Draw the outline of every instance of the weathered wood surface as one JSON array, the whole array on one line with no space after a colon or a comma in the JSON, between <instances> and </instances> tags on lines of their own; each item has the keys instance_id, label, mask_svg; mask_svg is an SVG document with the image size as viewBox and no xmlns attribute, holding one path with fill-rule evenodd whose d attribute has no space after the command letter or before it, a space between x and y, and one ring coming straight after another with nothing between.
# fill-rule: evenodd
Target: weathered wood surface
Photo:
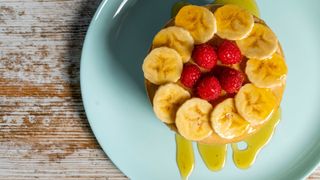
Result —
<instances>
[{"instance_id":1,"label":"weathered wood surface","mask_svg":"<svg viewBox=\"0 0 320 180\"><path fill-rule=\"evenodd\" d=\"M120 180L127 179L111 162L98 145L89 127L82 105L79 82L79 70L80 56L83 40L90 21L101 0L0 0L0 179L101 179ZM320 179L320 169L312 174L309 179Z\"/></svg>"},{"instance_id":2,"label":"weathered wood surface","mask_svg":"<svg viewBox=\"0 0 320 180\"><path fill-rule=\"evenodd\" d=\"M79 67L82 44L85 34L91 19L100 1L96 0L0 0L0 179L102 179L118 180L127 179L112 163L99 147L89 127L84 111L81 99L79 81Z\"/></svg>"}]
</instances>

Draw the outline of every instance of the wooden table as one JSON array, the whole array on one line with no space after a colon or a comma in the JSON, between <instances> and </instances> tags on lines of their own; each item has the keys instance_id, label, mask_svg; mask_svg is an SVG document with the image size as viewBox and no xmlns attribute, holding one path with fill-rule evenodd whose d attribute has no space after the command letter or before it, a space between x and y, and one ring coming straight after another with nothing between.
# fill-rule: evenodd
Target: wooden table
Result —
<instances>
[{"instance_id":1,"label":"wooden table","mask_svg":"<svg viewBox=\"0 0 320 180\"><path fill-rule=\"evenodd\" d=\"M107 156L103 153L89 127L83 107L79 83L79 69L81 49L87 28L100 0L0 0L0 179L81 179L86 180L90 179L117 180L127 179L112 163ZM310 179L320 179L320 168L310 176Z\"/></svg>"}]
</instances>

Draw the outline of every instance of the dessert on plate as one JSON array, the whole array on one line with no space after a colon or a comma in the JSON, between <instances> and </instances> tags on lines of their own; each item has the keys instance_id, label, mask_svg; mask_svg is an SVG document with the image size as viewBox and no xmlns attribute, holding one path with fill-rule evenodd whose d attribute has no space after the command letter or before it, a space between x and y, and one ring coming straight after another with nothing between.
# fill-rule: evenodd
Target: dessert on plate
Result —
<instances>
[{"instance_id":1,"label":"dessert on plate","mask_svg":"<svg viewBox=\"0 0 320 180\"><path fill-rule=\"evenodd\" d=\"M284 55L279 42L273 31L267 26L265 22L248 11L236 5L229 4L225 5L210 5L206 6L186 5L179 10L176 16L169 21L154 37L150 51L144 60L142 67L144 73L146 89L157 118L178 134L187 140L210 145L237 143L255 135L266 125L277 111L279 107L285 87L287 72L287 67Z\"/></svg>"}]
</instances>

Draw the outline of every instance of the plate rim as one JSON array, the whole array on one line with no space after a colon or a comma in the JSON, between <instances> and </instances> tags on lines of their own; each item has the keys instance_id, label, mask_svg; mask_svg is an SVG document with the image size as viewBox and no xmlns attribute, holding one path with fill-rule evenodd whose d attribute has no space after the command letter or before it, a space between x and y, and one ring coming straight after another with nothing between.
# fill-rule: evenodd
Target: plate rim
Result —
<instances>
[{"instance_id":1,"label":"plate rim","mask_svg":"<svg viewBox=\"0 0 320 180\"><path fill-rule=\"evenodd\" d=\"M94 28L93 27L95 24L100 15L100 13L106 4L107 4L108 0L102 0L99 5L94 14L94 15L91 20L85 35L81 51L80 66L80 85L81 97L85 113L91 130L96 140L104 154L105 154L116 168L125 176L131 178L126 174L125 174L123 169L116 163L115 162L111 156L109 156L110 152L109 154L106 146L102 143L101 142L100 138L95 134L97 134L96 129L92 127L94 123L93 121L89 116L87 110L88 112L88 105L85 100L85 96L86 96L84 92L84 83L85 85L83 78L84 74L83 70L84 65L83 65L85 60L84 59L85 51L87 44L89 40L89 36L88 36Z\"/></svg>"},{"instance_id":2,"label":"plate rim","mask_svg":"<svg viewBox=\"0 0 320 180\"><path fill-rule=\"evenodd\" d=\"M98 143L102 150L108 157L115 167L121 171L121 173L127 177L132 178L125 174L123 169L117 164L109 154L106 145L104 145L100 139L96 134L98 134L95 128L93 128L94 126L94 121L89 116L87 111L89 110L88 105L85 100L87 96L84 90L84 84L86 84L83 77L84 75L84 61L86 61L84 57L86 53L86 47L89 40L89 35L93 30L94 32L94 27L96 22L99 18L100 17L100 13L103 9L109 0L103 0L98 7L95 12L94 15L91 20L85 36L81 52L80 67L80 83L81 97L85 113L90 126L90 128ZM304 173L299 174L297 178L300 179L305 179L309 177L320 165L320 151L315 158L314 156L314 161L308 163L308 167L304 169Z\"/></svg>"}]
</instances>

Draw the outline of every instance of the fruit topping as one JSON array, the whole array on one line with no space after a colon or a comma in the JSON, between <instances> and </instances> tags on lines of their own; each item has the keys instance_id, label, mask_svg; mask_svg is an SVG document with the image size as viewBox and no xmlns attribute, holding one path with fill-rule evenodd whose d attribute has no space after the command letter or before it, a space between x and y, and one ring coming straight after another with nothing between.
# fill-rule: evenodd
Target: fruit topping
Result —
<instances>
[{"instance_id":1,"label":"fruit topping","mask_svg":"<svg viewBox=\"0 0 320 180\"><path fill-rule=\"evenodd\" d=\"M278 41L276 35L267 26L257 23L255 23L253 29L249 35L249 36L244 39L236 41L237 44L241 51L246 57L250 58L259 59L263 59L270 58L276 51L278 47Z\"/></svg>"},{"instance_id":2,"label":"fruit topping","mask_svg":"<svg viewBox=\"0 0 320 180\"><path fill-rule=\"evenodd\" d=\"M180 78L182 71L183 67L183 63L181 57L176 50L169 48L165 47L161 47L159 48L153 49L147 56L144 60L143 66L142 68L144 73L144 77L152 83L159 85L169 82L176 82Z\"/></svg>"},{"instance_id":3,"label":"fruit topping","mask_svg":"<svg viewBox=\"0 0 320 180\"><path fill-rule=\"evenodd\" d=\"M230 40L239 40L244 38L248 36L252 29L254 25L254 19L252 14L246 10L238 6L229 4L231 5L225 5L217 9L214 13L217 23L217 34L222 38Z\"/></svg>"},{"instance_id":4,"label":"fruit topping","mask_svg":"<svg viewBox=\"0 0 320 180\"><path fill-rule=\"evenodd\" d=\"M241 136L242 135L246 132L249 127L249 123L242 118L237 112L234 102L234 98L228 98L216 106L210 116L211 124L216 133L221 137L226 139L230 139Z\"/></svg>"},{"instance_id":5,"label":"fruit topping","mask_svg":"<svg viewBox=\"0 0 320 180\"><path fill-rule=\"evenodd\" d=\"M177 109L180 107L183 102L190 98L190 93L178 85L173 83L168 83L168 84L160 86L158 90L156 92L153 101L153 105L154 111L157 117L162 121L169 124L174 123L175 121Z\"/></svg>"},{"instance_id":6,"label":"fruit topping","mask_svg":"<svg viewBox=\"0 0 320 180\"><path fill-rule=\"evenodd\" d=\"M246 84L246 85L242 87L235 97L235 103L237 110L242 117L252 125L258 125L263 123L269 119L274 111L276 110L277 106L277 101L275 96L271 91L270 89L260 88L257 87L252 84Z\"/></svg>"},{"instance_id":7,"label":"fruit topping","mask_svg":"<svg viewBox=\"0 0 320 180\"><path fill-rule=\"evenodd\" d=\"M201 67L207 69L207 70L211 70L217 63L217 55L214 48L209 44L207 42L206 44L196 45L194 48L192 55L193 60Z\"/></svg>"},{"instance_id":8,"label":"fruit topping","mask_svg":"<svg viewBox=\"0 0 320 180\"><path fill-rule=\"evenodd\" d=\"M247 0L243 1L235 0L216 0L212 3L217 5L226 4L233 4L245 9L252 13L254 15L258 17L260 16L259 9L257 5L257 2L254 0Z\"/></svg>"},{"instance_id":9,"label":"fruit topping","mask_svg":"<svg viewBox=\"0 0 320 180\"><path fill-rule=\"evenodd\" d=\"M212 12L206 8L204 7L192 5L188 5L183 7L182 7L178 13L175 18L175 25L183 28L189 31L194 39L196 45L197 44L201 44L208 41L213 37L216 32L217 28L216 24L216 20Z\"/></svg>"},{"instance_id":10,"label":"fruit topping","mask_svg":"<svg viewBox=\"0 0 320 180\"><path fill-rule=\"evenodd\" d=\"M241 51L240 50L236 44L236 43L226 40L221 43L221 44L218 48L218 57L222 64L230 65L240 63L242 59Z\"/></svg>"},{"instance_id":11,"label":"fruit topping","mask_svg":"<svg viewBox=\"0 0 320 180\"><path fill-rule=\"evenodd\" d=\"M195 85L197 81L201 76L201 72L198 66L193 64L185 64L183 68L183 69L180 80L182 84L186 87L191 88Z\"/></svg>"},{"instance_id":12,"label":"fruit topping","mask_svg":"<svg viewBox=\"0 0 320 180\"><path fill-rule=\"evenodd\" d=\"M245 75L241 72L237 70L227 67L220 66L215 69L214 72L216 76L219 80L221 86L223 90L227 91L226 92L231 94L234 93L238 92L242 86L243 83L245 78Z\"/></svg>"},{"instance_id":13,"label":"fruit topping","mask_svg":"<svg viewBox=\"0 0 320 180\"><path fill-rule=\"evenodd\" d=\"M198 96L203 99L210 101L217 99L221 94L221 87L218 80L213 76L207 76L202 79L201 79L197 85L196 90Z\"/></svg>"},{"instance_id":14,"label":"fruit topping","mask_svg":"<svg viewBox=\"0 0 320 180\"><path fill-rule=\"evenodd\" d=\"M176 50L181 56L184 63L189 61L191 57L192 52L194 45L194 41L190 33L186 30L180 27L172 26L167 28L163 29L158 33L156 35L154 38L153 43L153 49L159 47L165 46Z\"/></svg>"},{"instance_id":15,"label":"fruit topping","mask_svg":"<svg viewBox=\"0 0 320 180\"><path fill-rule=\"evenodd\" d=\"M283 57L275 52L271 59L260 60L254 59L249 59L245 70L249 80L255 85L258 87L265 88L271 88L280 84L283 83L286 78L287 72L287 67Z\"/></svg>"},{"instance_id":16,"label":"fruit topping","mask_svg":"<svg viewBox=\"0 0 320 180\"><path fill-rule=\"evenodd\" d=\"M212 110L212 105L206 101L198 98L192 98L183 103L181 107L178 109L176 117L176 125L179 132L182 136L189 140L198 141L203 139L211 135L213 131L213 130L210 125L209 114Z\"/></svg>"}]
</instances>

